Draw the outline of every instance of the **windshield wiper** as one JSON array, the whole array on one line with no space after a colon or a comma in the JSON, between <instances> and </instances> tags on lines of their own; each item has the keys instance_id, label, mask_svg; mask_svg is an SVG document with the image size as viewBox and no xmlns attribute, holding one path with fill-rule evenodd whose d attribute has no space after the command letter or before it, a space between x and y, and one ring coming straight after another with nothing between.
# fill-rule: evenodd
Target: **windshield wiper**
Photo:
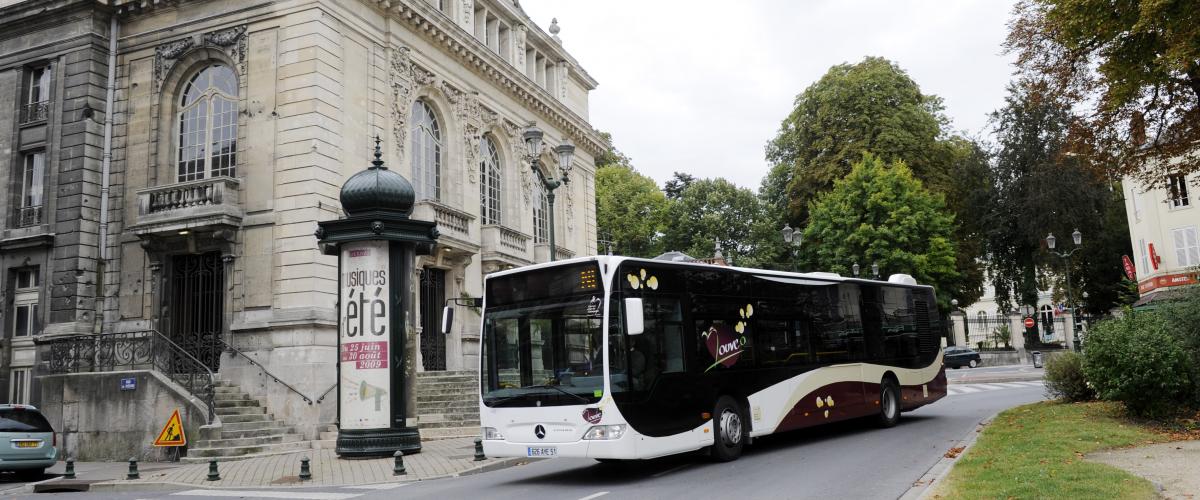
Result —
<instances>
[{"instance_id":1,"label":"windshield wiper","mask_svg":"<svg viewBox=\"0 0 1200 500\"><path fill-rule=\"evenodd\" d=\"M573 397L585 404L589 404L592 402L587 399L579 395L570 392L556 385L532 385L530 386L524 386L521 388L548 389L553 389L558 391L562 393Z\"/></svg>"}]
</instances>

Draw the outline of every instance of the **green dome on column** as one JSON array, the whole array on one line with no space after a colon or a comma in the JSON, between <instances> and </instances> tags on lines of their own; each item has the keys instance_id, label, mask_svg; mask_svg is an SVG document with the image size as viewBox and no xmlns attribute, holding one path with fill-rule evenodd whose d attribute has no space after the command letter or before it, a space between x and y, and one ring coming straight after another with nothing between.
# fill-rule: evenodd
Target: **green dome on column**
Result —
<instances>
[{"instance_id":1,"label":"green dome on column","mask_svg":"<svg viewBox=\"0 0 1200 500\"><path fill-rule=\"evenodd\" d=\"M373 213L388 213L408 218L411 214L415 199L415 194L412 184L402 175L386 168L381 158L380 139L376 136L375 158L366 170L356 173L345 182L340 193L340 201L347 216L363 215Z\"/></svg>"}]
</instances>

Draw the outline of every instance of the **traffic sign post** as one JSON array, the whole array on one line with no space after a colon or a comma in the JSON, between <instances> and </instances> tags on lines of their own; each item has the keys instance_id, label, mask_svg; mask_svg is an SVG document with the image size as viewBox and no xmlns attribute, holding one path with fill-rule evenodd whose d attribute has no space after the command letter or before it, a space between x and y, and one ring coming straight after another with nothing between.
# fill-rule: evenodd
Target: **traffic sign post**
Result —
<instances>
[{"instance_id":1,"label":"traffic sign post","mask_svg":"<svg viewBox=\"0 0 1200 500\"><path fill-rule=\"evenodd\" d=\"M1032 316L1028 316L1023 319L1023 324L1026 329L1032 329L1037 325L1035 320Z\"/></svg>"}]
</instances>

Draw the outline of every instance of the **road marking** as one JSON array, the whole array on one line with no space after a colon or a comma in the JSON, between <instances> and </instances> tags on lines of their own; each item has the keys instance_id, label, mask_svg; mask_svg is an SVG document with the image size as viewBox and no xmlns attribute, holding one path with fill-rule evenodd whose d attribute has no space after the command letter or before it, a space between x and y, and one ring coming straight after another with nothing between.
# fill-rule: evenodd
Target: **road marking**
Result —
<instances>
[{"instance_id":1,"label":"road marking","mask_svg":"<svg viewBox=\"0 0 1200 500\"><path fill-rule=\"evenodd\" d=\"M989 384L975 384L975 386L980 388L984 390L991 390L1002 389L1003 387L1001 386Z\"/></svg>"},{"instance_id":2,"label":"road marking","mask_svg":"<svg viewBox=\"0 0 1200 500\"><path fill-rule=\"evenodd\" d=\"M197 489L173 493L172 496L196 496L219 497L262 498L296 499L303 500L344 500L361 496L361 494L314 492L277 491L259 490L219 490Z\"/></svg>"},{"instance_id":3,"label":"road marking","mask_svg":"<svg viewBox=\"0 0 1200 500\"><path fill-rule=\"evenodd\" d=\"M959 386L950 388L956 393L970 393L979 392L985 389L969 386Z\"/></svg>"},{"instance_id":4,"label":"road marking","mask_svg":"<svg viewBox=\"0 0 1200 500\"><path fill-rule=\"evenodd\" d=\"M583 497L578 500L591 500L608 494L610 492L606 491L602 491L585 497Z\"/></svg>"},{"instance_id":5,"label":"road marking","mask_svg":"<svg viewBox=\"0 0 1200 500\"><path fill-rule=\"evenodd\" d=\"M373 490L388 490L408 485L410 483L383 483L379 484L348 486L344 487L348 489Z\"/></svg>"},{"instance_id":6,"label":"road marking","mask_svg":"<svg viewBox=\"0 0 1200 500\"><path fill-rule=\"evenodd\" d=\"M947 389L947 395L955 395L968 394L980 392L1008 389L1036 387L1044 387L1043 381L1026 381L1024 382L994 383L966 384L956 384L950 385Z\"/></svg>"},{"instance_id":7,"label":"road marking","mask_svg":"<svg viewBox=\"0 0 1200 500\"><path fill-rule=\"evenodd\" d=\"M1007 388L1021 388L1026 387L1028 386L1021 385L1014 383L996 383L993 385L998 385Z\"/></svg>"},{"instance_id":8,"label":"road marking","mask_svg":"<svg viewBox=\"0 0 1200 500\"><path fill-rule=\"evenodd\" d=\"M670 473L683 469L691 465L689 464L684 464L679 466L678 466L652 475L652 478L657 478Z\"/></svg>"}]
</instances>

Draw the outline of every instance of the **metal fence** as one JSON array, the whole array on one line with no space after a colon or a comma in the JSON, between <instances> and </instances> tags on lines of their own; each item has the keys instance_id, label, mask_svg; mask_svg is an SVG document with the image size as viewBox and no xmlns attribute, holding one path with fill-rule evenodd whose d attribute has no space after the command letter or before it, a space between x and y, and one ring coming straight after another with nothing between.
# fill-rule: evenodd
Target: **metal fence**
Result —
<instances>
[{"instance_id":1,"label":"metal fence","mask_svg":"<svg viewBox=\"0 0 1200 500\"><path fill-rule=\"evenodd\" d=\"M968 347L980 350L1006 350L1011 349L1011 324L1008 318L1004 316L997 315L993 316L984 316L968 317L964 318L966 336Z\"/></svg>"},{"instance_id":2,"label":"metal fence","mask_svg":"<svg viewBox=\"0 0 1200 500\"><path fill-rule=\"evenodd\" d=\"M208 406L209 422L214 421L214 374L208 367L185 350L157 331L148 331L71 336L37 340L39 374L95 373L128 370L156 370L177 383Z\"/></svg>"}]
</instances>

